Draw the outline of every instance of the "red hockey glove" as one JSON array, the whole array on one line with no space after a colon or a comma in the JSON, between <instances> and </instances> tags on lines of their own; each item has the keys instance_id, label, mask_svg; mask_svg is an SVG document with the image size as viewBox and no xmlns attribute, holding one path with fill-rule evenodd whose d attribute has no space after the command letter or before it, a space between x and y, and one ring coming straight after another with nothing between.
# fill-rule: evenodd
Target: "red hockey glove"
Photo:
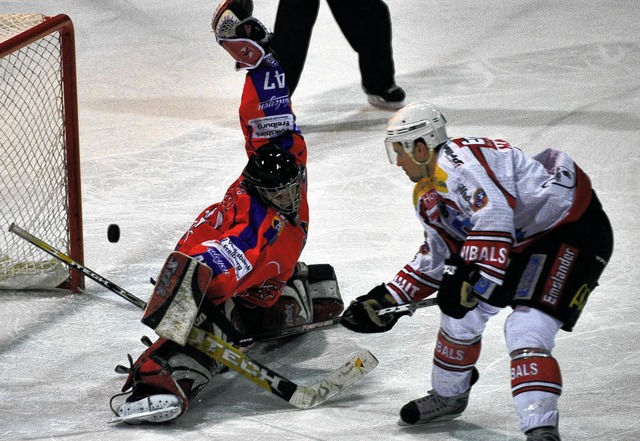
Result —
<instances>
[{"instance_id":1,"label":"red hockey glove","mask_svg":"<svg viewBox=\"0 0 640 441\"><path fill-rule=\"evenodd\" d=\"M365 333L382 333L390 330L401 316L409 314L409 312L397 313L391 313L380 316L377 314L377 310L392 306L397 306L397 303L387 289L384 283L373 288L368 294L356 298L345 311L343 315L340 323L347 328L356 332Z\"/></svg>"},{"instance_id":2,"label":"red hockey glove","mask_svg":"<svg viewBox=\"0 0 640 441\"><path fill-rule=\"evenodd\" d=\"M462 319L468 312L476 307L478 302L477 298L473 292L474 285L480 278L479 272L477 266L473 264L467 264L459 255L453 255L444 261L445 264L443 278L437 295L438 305L443 313L455 319Z\"/></svg>"}]
</instances>

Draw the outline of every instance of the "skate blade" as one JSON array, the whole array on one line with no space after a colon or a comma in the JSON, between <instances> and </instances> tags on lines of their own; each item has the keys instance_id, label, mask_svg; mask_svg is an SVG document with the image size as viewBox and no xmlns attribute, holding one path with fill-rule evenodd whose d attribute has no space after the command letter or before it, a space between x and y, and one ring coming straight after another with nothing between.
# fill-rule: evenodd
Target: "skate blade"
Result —
<instances>
[{"instance_id":1,"label":"skate blade","mask_svg":"<svg viewBox=\"0 0 640 441\"><path fill-rule=\"evenodd\" d=\"M121 416L117 416L108 421L109 424L124 423L132 424L151 423L158 423L167 422L176 418L181 413L181 406L174 406L160 409L152 410L144 412Z\"/></svg>"},{"instance_id":2,"label":"skate blade","mask_svg":"<svg viewBox=\"0 0 640 441\"><path fill-rule=\"evenodd\" d=\"M431 420L425 421L418 421L412 424L406 422L401 419L397 420L397 425L403 427L412 427L419 426L434 425L438 423L448 421L459 417L462 413L447 415L435 418Z\"/></svg>"}]
</instances>

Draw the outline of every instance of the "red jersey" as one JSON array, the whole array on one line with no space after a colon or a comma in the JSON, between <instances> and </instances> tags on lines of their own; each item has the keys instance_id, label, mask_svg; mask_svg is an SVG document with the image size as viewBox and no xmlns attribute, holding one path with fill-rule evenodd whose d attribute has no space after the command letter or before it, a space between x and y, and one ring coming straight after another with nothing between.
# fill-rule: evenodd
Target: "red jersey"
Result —
<instances>
[{"instance_id":1,"label":"red jersey","mask_svg":"<svg viewBox=\"0 0 640 441\"><path fill-rule=\"evenodd\" d=\"M304 246L307 237L309 216L305 173L301 190L301 204L298 212L297 223L265 203L258 197L248 193L241 176L229 187L222 201L212 205L203 211L178 243L176 249L203 262L213 269L214 276L207 290L207 297L216 305L236 295L258 306L269 307L277 301L286 282L291 276ZM282 69L274 58L268 58L257 68L247 72L240 108L240 120L246 143L248 157L259 147L268 143L274 143L295 156L297 163L306 165L307 150L304 140L296 125Z\"/></svg>"}]
</instances>

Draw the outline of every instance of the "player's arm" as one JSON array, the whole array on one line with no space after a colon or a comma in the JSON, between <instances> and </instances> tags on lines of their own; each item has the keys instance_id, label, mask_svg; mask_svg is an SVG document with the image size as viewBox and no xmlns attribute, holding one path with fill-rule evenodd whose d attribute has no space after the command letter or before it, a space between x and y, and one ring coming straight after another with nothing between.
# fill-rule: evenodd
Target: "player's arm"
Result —
<instances>
[{"instance_id":1,"label":"player's arm","mask_svg":"<svg viewBox=\"0 0 640 441\"><path fill-rule=\"evenodd\" d=\"M470 213L470 228L459 252L453 253L444 261L444 269L438 295L438 304L443 313L458 319L464 317L467 312L475 308L479 298L488 300L497 286L502 284L505 276L508 259L514 240L515 233L514 220L515 197L496 178L491 166L491 161L483 157L483 147L463 151L465 165L458 168L455 176L451 181L450 192L445 196L458 206L463 212Z\"/></svg>"},{"instance_id":2,"label":"player's arm","mask_svg":"<svg viewBox=\"0 0 640 441\"><path fill-rule=\"evenodd\" d=\"M425 224L425 240L412 260L399 271L392 281L378 285L372 289L365 295L356 298L345 311L341 324L351 330L364 333L377 333L389 331L396 323L399 318L409 313L378 315L375 310L420 301L436 292L440 284L444 257L450 254L448 242L439 235L437 231Z\"/></svg>"}]
</instances>

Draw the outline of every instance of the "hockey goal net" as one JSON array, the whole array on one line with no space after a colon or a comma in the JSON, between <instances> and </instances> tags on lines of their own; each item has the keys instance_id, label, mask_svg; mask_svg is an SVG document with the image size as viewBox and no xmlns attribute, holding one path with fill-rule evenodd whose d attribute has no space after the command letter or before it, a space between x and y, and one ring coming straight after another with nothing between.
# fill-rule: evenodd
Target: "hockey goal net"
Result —
<instances>
[{"instance_id":1,"label":"hockey goal net","mask_svg":"<svg viewBox=\"0 0 640 441\"><path fill-rule=\"evenodd\" d=\"M0 14L0 289L20 290L25 289L65 288L76 292L84 288L84 279L81 275L24 240L8 231L9 224L14 223L66 253L79 263L83 264L82 216L81 205L74 33L72 21L65 15L50 17L34 14Z\"/></svg>"}]
</instances>

